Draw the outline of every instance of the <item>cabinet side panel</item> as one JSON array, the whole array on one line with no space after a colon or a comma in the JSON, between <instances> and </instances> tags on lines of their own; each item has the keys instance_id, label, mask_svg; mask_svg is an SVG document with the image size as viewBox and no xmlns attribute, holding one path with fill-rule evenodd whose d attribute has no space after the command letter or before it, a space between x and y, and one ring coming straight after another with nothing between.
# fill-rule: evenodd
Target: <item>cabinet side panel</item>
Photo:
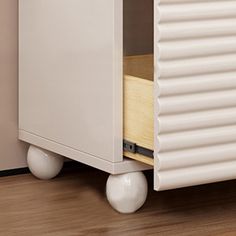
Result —
<instances>
[{"instance_id":1,"label":"cabinet side panel","mask_svg":"<svg viewBox=\"0 0 236 236\"><path fill-rule=\"evenodd\" d=\"M19 15L20 19L19 28L19 95L20 99L19 106L19 123L20 129L77 150L109 161L116 162L122 161L122 1L111 0L22 0L19 3Z\"/></svg>"}]
</instances>

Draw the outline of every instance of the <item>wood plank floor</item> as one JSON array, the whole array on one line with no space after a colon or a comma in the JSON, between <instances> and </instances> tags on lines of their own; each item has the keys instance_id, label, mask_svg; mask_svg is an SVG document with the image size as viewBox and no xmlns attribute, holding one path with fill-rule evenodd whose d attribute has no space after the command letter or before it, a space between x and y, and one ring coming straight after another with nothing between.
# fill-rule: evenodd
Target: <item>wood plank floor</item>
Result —
<instances>
[{"instance_id":1,"label":"wood plank floor","mask_svg":"<svg viewBox=\"0 0 236 236\"><path fill-rule=\"evenodd\" d=\"M107 174L91 169L80 169L71 171L65 171L58 177L51 181L41 181L36 179L29 174L0 178L0 236L16 235L33 236L37 235L60 236L74 235L77 236L84 235L88 236L99 235L119 236L172 235L236 235L236 181L228 182L159 193L152 191L152 173L147 173L149 181L150 187L149 195L146 203L142 209L135 214L129 215L122 215L111 209L106 200L104 191Z\"/></svg>"}]
</instances>

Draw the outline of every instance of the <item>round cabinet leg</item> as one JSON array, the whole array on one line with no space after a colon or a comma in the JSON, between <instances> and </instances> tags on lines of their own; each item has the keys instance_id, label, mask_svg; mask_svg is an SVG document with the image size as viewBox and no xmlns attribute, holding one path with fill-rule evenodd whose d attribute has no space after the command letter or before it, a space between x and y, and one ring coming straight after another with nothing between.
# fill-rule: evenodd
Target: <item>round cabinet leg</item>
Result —
<instances>
[{"instance_id":1,"label":"round cabinet leg","mask_svg":"<svg viewBox=\"0 0 236 236\"><path fill-rule=\"evenodd\" d=\"M138 210L144 204L147 197L148 187L146 178L142 172L132 172L134 173L129 173L118 175L110 175L107 181L106 190L106 192L107 198L112 207L116 210L121 213L132 213Z\"/></svg>"},{"instance_id":2,"label":"round cabinet leg","mask_svg":"<svg viewBox=\"0 0 236 236\"><path fill-rule=\"evenodd\" d=\"M63 157L59 155L37 147L31 145L28 151L27 160L28 166L32 174L37 177L37 178L46 180L51 179L58 175L62 168L63 167L64 159Z\"/></svg>"}]
</instances>

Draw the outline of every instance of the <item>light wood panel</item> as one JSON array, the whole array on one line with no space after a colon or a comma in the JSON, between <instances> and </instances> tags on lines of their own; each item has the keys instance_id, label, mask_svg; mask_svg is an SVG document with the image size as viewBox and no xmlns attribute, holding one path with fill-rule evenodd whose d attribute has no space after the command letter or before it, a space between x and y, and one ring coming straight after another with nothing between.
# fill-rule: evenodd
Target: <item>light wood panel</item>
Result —
<instances>
[{"instance_id":1,"label":"light wood panel","mask_svg":"<svg viewBox=\"0 0 236 236\"><path fill-rule=\"evenodd\" d=\"M124 81L124 139L133 142L142 147L153 150L154 134L154 115L153 82L153 55L144 55L142 56L134 56L126 57L124 61L124 74L125 72ZM128 157L145 163L153 166L153 160L144 156L138 154L128 153L123 154Z\"/></svg>"},{"instance_id":2,"label":"light wood panel","mask_svg":"<svg viewBox=\"0 0 236 236\"><path fill-rule=\"evenodd\" d=\"M143 155L137 153L125 152L124 151L124 156L138 161L149 165L154 166L154 159Z\"/></svg>"},{"instance_id":3,"label":"light wood panel","mask_svg":"<svg viewBox=\"0 0 236 236\"><path fill-rule=\"evenodd\" d=\"M99 171L88 169L77 169L74 171L66 171L52 181L41 181L36 179L30 175L24 175L0 178L0 190L1 196L0 207L1 211L0 216L0 235L5 236L108 236L142 236L146 235L155 236L177 236L202 235L200 236L212 235L217 236L236 235L236 194L235 181L178 190L162 192L158 193L152 190L152 172L147 174L150 185L148 198L143 208L134 214L128 215L123 215L116 212L110 207L105 197L104 188L108 174Z\"/></svg>"},{"instance_id":4,"label":"light wood panel","mask_svg":"<svg viewBox=\"0 0 236 236\"><path fill-rule=\"evenodd\" d=\"M154 73L153 56L152 54L148 54L146 55L132 56L128 56L124 58L124 68L125 80L127 75L137 77L137 81L139 79L143 79L153 81L154 79Z\"/></svg>"}]
</instances>

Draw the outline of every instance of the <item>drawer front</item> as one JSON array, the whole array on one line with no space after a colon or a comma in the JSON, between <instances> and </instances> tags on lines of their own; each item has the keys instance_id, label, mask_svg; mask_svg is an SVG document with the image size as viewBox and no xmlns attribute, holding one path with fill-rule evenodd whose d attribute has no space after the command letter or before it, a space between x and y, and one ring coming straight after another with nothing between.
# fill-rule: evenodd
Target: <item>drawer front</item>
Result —
<instances>
[{"instance_id":1,"label":"drawer front","mask_svg":"<svg viewBox=\"0 0 236 236\"><path fill-rule=\"evenodd\" d=\"M155 51L154 55L155 65L155 159L155 190L163 190L226 180L236 178L236 35L236 1L206 1L188 0L184 1L176 0L155 0Z\"/></svg>"}]
</instances>

